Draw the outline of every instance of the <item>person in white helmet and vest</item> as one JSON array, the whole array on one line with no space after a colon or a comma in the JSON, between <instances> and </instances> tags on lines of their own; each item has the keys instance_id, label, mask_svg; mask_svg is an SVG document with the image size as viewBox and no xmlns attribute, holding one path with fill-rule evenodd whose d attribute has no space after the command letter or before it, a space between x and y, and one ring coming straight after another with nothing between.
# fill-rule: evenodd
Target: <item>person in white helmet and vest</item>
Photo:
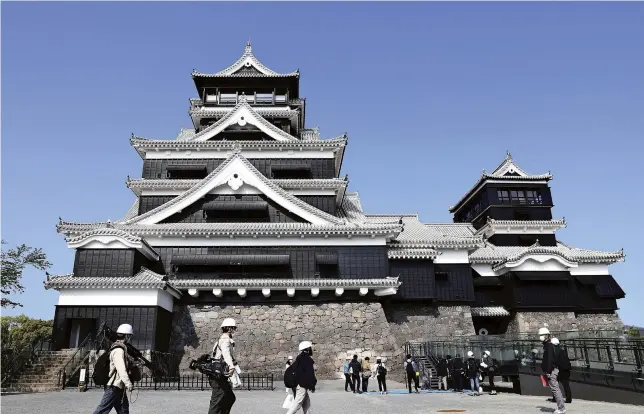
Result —
<instances>
[{"instance_id":1,"label":"person in white helmet and vest","mask_svg":"<svg viewBox=\"0 0 644 414\"><path fill-rule=\"evenodd\" d=\"M295 361L295 377L297 385L294 391L295 397L292 405L286 414L294 414L302 409L305 414L309 414L311 405L309 392L315 392L315 387L317 383L314 367L312 344L310 341L304 341L300 343L298 348L300 352Z\"/></svg>"},{"instance_id":2,"label":"person in white helmet and vest","mask_svg":"<svg viewBox=\"0 0 644 414\"><path fill-rule=\"evenodd\" d=\"M223 359L228 366L229 370L226 376L220 377L212 377L208 380L213 390L211 396L209 407L208 414L229 414L236 399L232 389L232 385L229 380L235 370L234 365L235 361L233 355L234 343L233 334L236 330L236 323L234 319L230 318L225 318L221 325L222 334L213 348L213 357L216 359Z\"/></svg>"},{"instance_id":3,"label":"person in white helmet and vest","mask_svg":"<svg viewBox=\"0 0 644 414\"><path fill-rule=\"evenodd\" d=\"M129 414L129 402L127 396L126 391L132 391L133 387L127 372L128 360L127 348L125 343L130 341L134 333L131 324L122 324L117 329L117 338L109 350L110 354L109 379L106 385L104 394L94 414L107 414L114 408L118 414Z\"/></svg>"},{"instance_id":4,"label":"person in white helmet and vest","mask_svg":"<svg viewBox=\"0 0 644 414\"><path fill-rule=\"evenodd\" d=\"M563 396L559 387L558 377L559 373L559 365L555 353L554 346L551 341L551 335L547 327L541 327L538 332L539 338L543 345L543 354L541 367L544 375L547 377L550 388L557 404L557 409L553 414L562 414L566 413Z\"/></svg>"}]
</instances>

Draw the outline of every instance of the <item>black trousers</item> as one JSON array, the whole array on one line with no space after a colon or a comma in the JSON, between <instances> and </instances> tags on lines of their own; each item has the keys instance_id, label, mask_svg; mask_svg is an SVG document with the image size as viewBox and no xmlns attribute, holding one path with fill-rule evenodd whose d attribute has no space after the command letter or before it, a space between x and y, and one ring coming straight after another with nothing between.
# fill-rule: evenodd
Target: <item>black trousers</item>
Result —
<instances>
[{"instance_id":1,"label":"black trousers","mask_svg":"<svg viewBox=\"0 0 644 414\"><path fill-rule=\"evenodd\" d=\"M230 414L232 407L236 400L236 398L233 392L232 387L227 378L220 378L214 379L210 379L210 384L213 389L211 396L208 414Z\"/></svg>"},{"instance_id":2,"label":"black trousers","mask_svg":"<svg viewBox=\"0 0 644 414\"><path fill-rule=\"evenodd\" d=\"M412 381L414 382L415 390L418 391L419 385L419 381L418 377L414 374L407 374L407 379L409 392L411 393L412 391Z\"/></svg>"},{"instance_id":3,"label":"black trousers","mask_svg":"<svg viewBox=\"0 0 644 414\"><path fill-rule=\"evenodd\" d=\"M488 374L489 380L490 391L495 390L494 378L494 374Z\"/></svg>"},{"instance_id":4,"label":"black trousers","mask_svg":"<svg viewBox=\"0 0 644 414\"><path fill-rule=\"evenodd\" d=\"M355 392L360 392L360 375L358 374L353 374L352 377L353 384L352 389Z\"/></svg>"},{"instance_id":5,"label":"black trousers","mask_svg":"<svg viewBox=\"0 0 644 414\"><path fill-rule=\"evenodd\" d=\"M453 375L454 390L461 391L463 390L463 377L461 373L457 372Z\"/></svg>"},{"instance_id":6,"label":"black trousers","mask_svg":"<svg viewBox=\"0 0 644 414\"><path fill-rule=\"evenodd\" d=\"M386 380L386 376L384 375L377 375L377 379L378 383L379 391L383 391L385 392L387 391Z\"/></svg>"},{"instance_id":7,"label":"black trousers","mask_svg":"<svg viewBox=\"0 0 644 414\"><path fill-rule=\"evenodd\" d=\"M558 380L561 384L564 391L565 396L566 400L566 403L571 403L572 401L572 395L569 382L570 375L570 371L568 370L563 370L559 372Z\"/></svg>"},{"instance_id":8,"label":"black trousers","mask_svg":"<svg viewBox=\"0 0 644 414\"><path fill-rule=\"evenodd\" d=\"M345 378L345 390L346 392L348 387L353 391L354 391L354 387L352 382L351 375L347 373L344 374Z\"/></svg>"}]
</instances>

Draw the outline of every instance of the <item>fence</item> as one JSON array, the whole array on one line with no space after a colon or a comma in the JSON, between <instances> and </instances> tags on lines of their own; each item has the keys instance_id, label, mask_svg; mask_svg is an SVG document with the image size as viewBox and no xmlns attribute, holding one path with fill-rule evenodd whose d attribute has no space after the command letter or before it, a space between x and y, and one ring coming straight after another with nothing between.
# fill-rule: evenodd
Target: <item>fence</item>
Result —
<instances>
[{"instance_id":1,"label":"fence","mask_svg":"<svg viewBox=\"0 0 644 414\"><path fill-rule=\"evenodd\" d=\"M33 343L22 349L17 350L6 348L1 350L1 357L2 377L1 381L3 385L11 381L23 368L27 364L34 360L38 353L42 351L48 351L52 350L52 343L49 341L41 340Z\"/></svg>"},{"instance_id":2,"label":"fence","mask_svg":"<svg viewBox=\"0 0 644 414\"><path fill-rule=\"evenodd\" d=\"M211 390L208 377L202 374L188 374L184 375L157 377L144 375L140 381L135 383L135 388L143 390L191 390L198 391ZM273 374L241 374L240 378L242 385L234 390L274 390L274 378ZM95 385L90 375L87 388L103 388L103 386ZM74 386L70 383L68 387ZM76 380L74 385L78 384Z\"/></svg>"}]
</instances>

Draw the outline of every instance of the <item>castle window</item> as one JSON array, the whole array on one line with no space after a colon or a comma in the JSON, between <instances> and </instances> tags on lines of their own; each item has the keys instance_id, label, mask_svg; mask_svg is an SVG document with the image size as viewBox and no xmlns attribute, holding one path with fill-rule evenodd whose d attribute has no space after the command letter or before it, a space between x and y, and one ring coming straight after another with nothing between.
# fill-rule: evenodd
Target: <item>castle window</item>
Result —
<instances>
[{"instance_id":1,"label":"castle window","mask_svg":"<svg viewBox=\"0 0 644 414\"><path fill-rule=\"evenodd\" d=\"M511 204L534 205L540 205L543 203L541 193L539 190L517 190L504 189L500 190L497 190L497 194L498 198L500 204Z\"/></svg>"},{"instance_id":2,"label":"castle window","mask_svg":"<svg viewBox=\"0 0 644 414\"><path fill-rule=\"evenodd\" d=\"M510 196L509 191L505 190L497 190L497 192L498 198L500 203L505 204L509 204L510 202Z\"/></svg>"},{"instance_id":3,"label":"castle window","mask_svg":"<svg viewBox=\"0 0 644 414\"><path fill-rule=\"evenodd\" d=\"M526 193L526 197L528 204L536 204L540 205L544 202L542 202L542 197L540 191L536 190L527 190Z\"/></svg>"}]
</instances>

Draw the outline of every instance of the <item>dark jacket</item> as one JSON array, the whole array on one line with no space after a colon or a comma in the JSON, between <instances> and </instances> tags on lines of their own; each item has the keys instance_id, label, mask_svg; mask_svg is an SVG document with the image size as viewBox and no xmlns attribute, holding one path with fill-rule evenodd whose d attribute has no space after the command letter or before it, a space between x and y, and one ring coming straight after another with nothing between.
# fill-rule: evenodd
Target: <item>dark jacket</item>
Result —
<instances>
[{"instance_id":1,"label":"dark jacket","mask_svg":"<svg viewBox=\"0 0 644 414\"><path fill-rule=\"evenodd\" d=\"M558 366L555 355L554 345L549 340L543 343L544 354L543 352L541 367L543 372L547 374L551 374L554 369Z\"/></svg>"},{"instance_id":2,"label":"dark jacket","mask_svg":"<svg viewBox=\"0 0 644 414\"><path fill-rule=\"evenodd\" d=\"M566 349L560 345L554 347L554 352L557 363L558 368L562 371L570 371L571 367L571 363L567 353Z\"/></svg>"},{"instance_id":3,"label":"dark jacket","mask_svg":"<svg viewBox=\"0 0 644 414\"><path fill-rule=\"evenodd\" d=\"M463 358L458 357L454 359L453 365L453 369L456 374L462 374L464 370L464 363L462 359Z\"/></svg>"},{"instance_id":4,"label":"dark jacket","mask_svg":"<svg viewBox=\"0 0 644 414\"><path fill-rule=\"evenodd\" d=\"M353 375L358 375L362 370L362 365L357 360L353 360L349 363L349 367L353 369L352 370Z\"/></svg>"},{"instance_id":5,"label":"dark jacket","mask_svg":"<svg viewBox=\"0 0 644 414\"><path fill-rule=\"evenodd\" d=\"M479 363L474 359L476 358L468 358L466 362L466 373L469 378L473 378L477 376L479 371Z\"/></svg>"},{"instance_id":6,"label":"dark jacket","mask_svg":"<svg viewBox=\"0 0 644 414\"><path fill-rule=\"evenodd\" d=\"M312 358L305 352L301 352L296 359L295 377L298 385L308 390L314 390L317 382L315 375L314 366L314 362Z\"/></svg>"},{"instance_id":7,"label":"dark jacket","mask_svg":"<svg viewBox=\"0 0 644 414\"><path fill-rule=\"evenodd\" d=\"M441 358L438 363L436 367L438 377L439 376L447 376L448 374L448 364L446 360L442 358Z\"/></svg>"}]
</instances>

